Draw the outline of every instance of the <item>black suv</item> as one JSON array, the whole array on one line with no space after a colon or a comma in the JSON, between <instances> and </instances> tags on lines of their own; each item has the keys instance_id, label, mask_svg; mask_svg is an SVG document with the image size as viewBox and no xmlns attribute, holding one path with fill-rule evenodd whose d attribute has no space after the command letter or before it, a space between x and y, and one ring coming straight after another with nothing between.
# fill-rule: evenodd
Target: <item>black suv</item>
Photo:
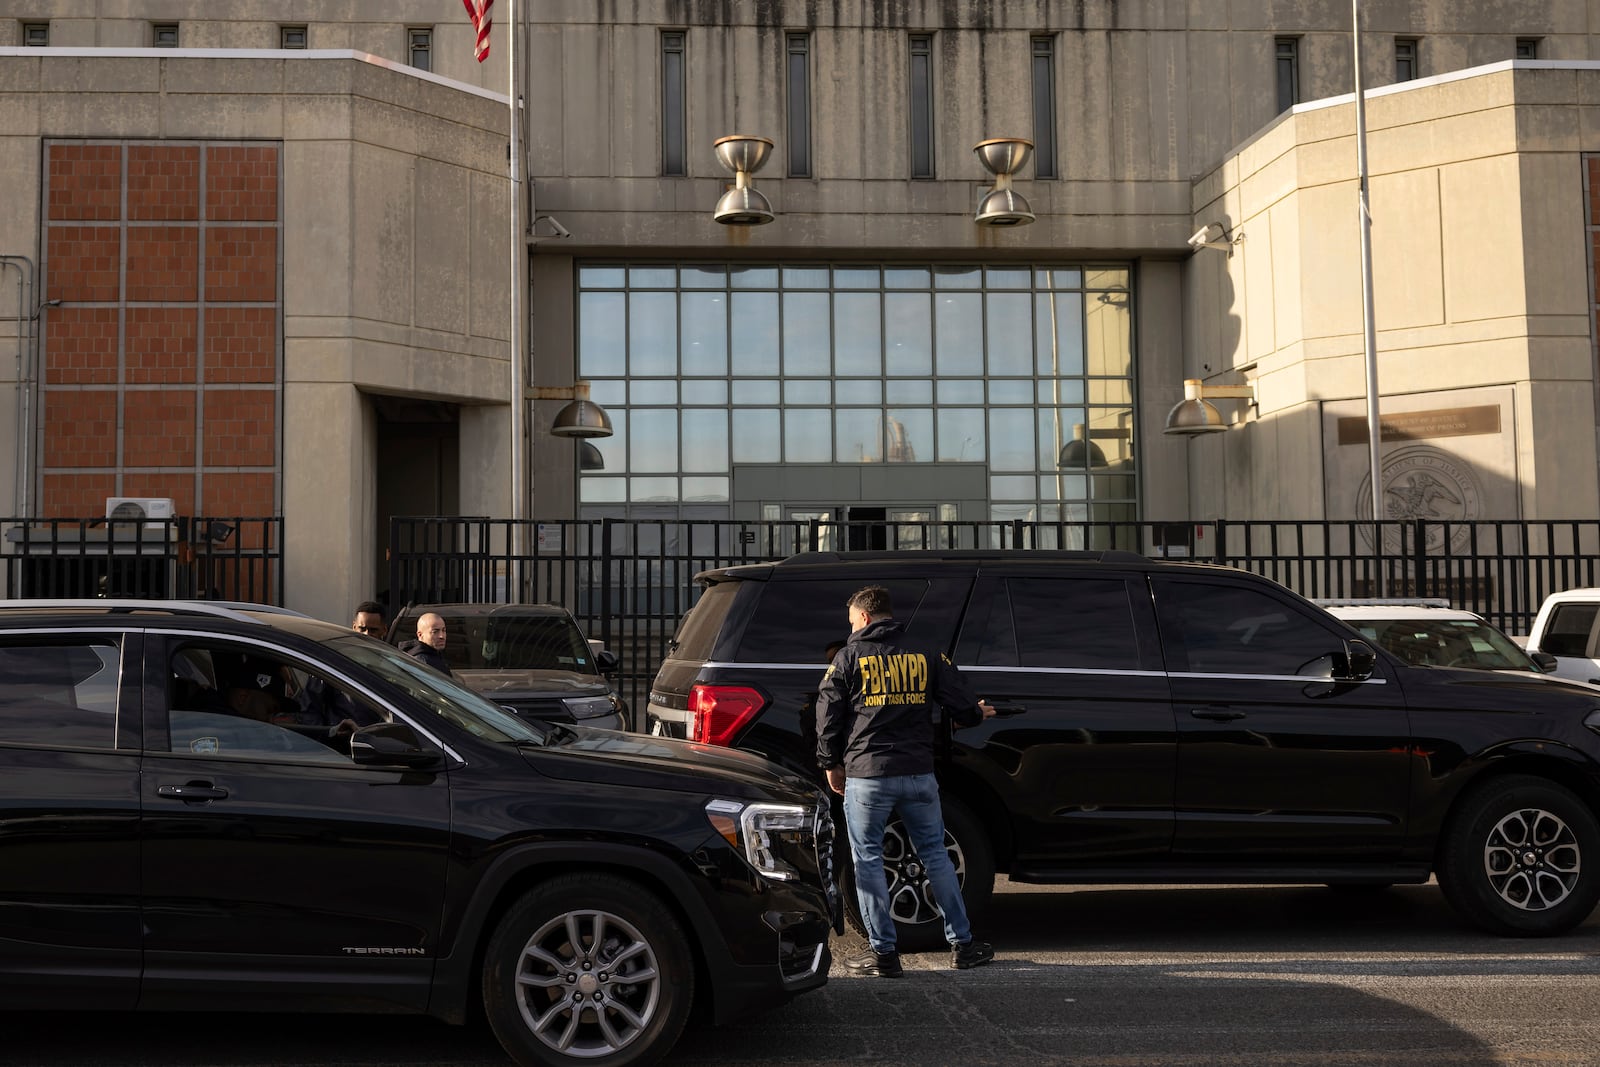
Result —
<instances>
[{"instance_id":1,"label":"black suv","mask_svg":"<svg viewBox=\"0 0 1600 1067\"><path fill-rule=\"evenodd\" d=\"M405 606L389 627L387 640L401 648L416 640L416 621L428 612L441 616L447 629L443 655L457 680L527 719L581 724L586 727L621 730L630 727L628 707L607 680L618 668L617 656L585 638L576 620L565 608L554 605L519 605L446 603Z\"/></svg>"},{"instance_id":2,"label":"black suv","mask_svg":"<svg viewBox=\"0 0 1600 1067\"><path fill-rule=\"evenodd\" d=\"M974 728L941 732L939 767L950 847L971 911L982 914L997 870L1022 883L1421 883L1435 873L1450 902L1471 922L1513 936L1561 933L1587 918L1600 895L1600 694L1546 677L1409 665L1271 580L1226 567L1154 561L1132 553L1000 552L807 553L776 564L735 566L698 575L704 591L683 621L649 697L652 730L756 752L816 778L813 705L828 645L847 636L846 599L863 585L884 584L908 633L947 650L997 716ZM931 947L942 932L914 853L891 829L885 857L903 947Z\"/></svg>"},{"instance_id":3,"label":"black suv","mask_svg":"<svg viewBox=\"0 0 1600 1067\"><path fill-rule=\"evenodd\" d=\"M6 1008L412 1010L459 1023L478 999L507 1052L521 1064L637 1065L657 1060L677 1039L692 1008L720 1022L824 984L830 963L830 814L812 784L744 752L709 758L673 741L522 720L371 637L288 613L184 602L0 602L0 982Z\"/></svg>"}]
</instances>

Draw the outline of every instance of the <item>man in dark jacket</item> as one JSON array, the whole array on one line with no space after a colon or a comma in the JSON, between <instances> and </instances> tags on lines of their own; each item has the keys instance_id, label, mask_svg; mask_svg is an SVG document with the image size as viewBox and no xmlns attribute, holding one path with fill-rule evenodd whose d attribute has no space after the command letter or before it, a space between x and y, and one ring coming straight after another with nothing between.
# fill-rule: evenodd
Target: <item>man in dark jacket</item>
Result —
<instances>
[{"instance_id":1,"label":"man in dark jacket","mask_svg":"<svg viewBox=\"0 0 1600 1067\"><path fill-rule=\"evenodd\" d=\"M934 705L945 708L957 725L974 725L995 713L992 707L974 698L954 665L944 655L908 644L902 627L893 620L889 591L878 585L859 590L847 602L852 635L834 658L820 686L817 704L817 756L831 789L845 798L845 812L859 902L870 945L844 963L853 973L897 978L903 974L883 866L883 847L887 823L897 810L923 866L942 915L955 969L967 969L992 961L994 951L988 943L974 941L955 873L944 846L944 826L934 766Z\"/></svg>"},{"instance_id":2,"label":"man in dark jacket","mask_svg":"<svg viewBox=\"0 0 1600 1067\"><path fill-rule=\"evenodd\" d=\"M430 612L419 617L417 623L417 639L399 644L400 650L448 676L454 676L443 654L446 643L446 628L444 620L438 615Z\"/></svg>"}]
</instances>

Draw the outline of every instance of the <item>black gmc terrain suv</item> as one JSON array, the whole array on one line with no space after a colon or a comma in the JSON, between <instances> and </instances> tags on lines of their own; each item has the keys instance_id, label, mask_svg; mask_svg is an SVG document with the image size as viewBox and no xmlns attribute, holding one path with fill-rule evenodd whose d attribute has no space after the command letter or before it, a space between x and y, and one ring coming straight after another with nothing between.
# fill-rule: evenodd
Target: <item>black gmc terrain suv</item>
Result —
<instances>
[{"instance_id":1,"label":"black gmc terrain suv","mask_svg":"<svg viewBox=\"0 0 1600 1067\"><path fill-rule=\"evenodd\" d=\"M1335 886L1425 882L1432 873L1462 916L1487 930L1514 935L1559 934L1586 919L1600 897L1600 693L1548 677L1408 665L1278 583L1228 567L1153 561L1131 553L977 552L806 553L779 563L731 567L699 575L704 591L683 621L649 696L652 730L761 754L817 778L812 707L829 643L847 637L845 600L863 585L885 584L909 633L946 649L997 716L970 730L943 730L939 769L950 849L971 911L982 913L998 870L1023 883L1327 883ZM943 934L916 856L891 828L886 859L902 948L932 947ZM846 908L856 907L844 862Z\"/></svg>"},{"instance_id":2,"label":"black gmc terrain suv","mask_svg":"<svg viewBox=\"0 0 1600 1067\"><path fill-rule=\"evenodd\" d=\"M0 985L5 1008L410 1010L462 1022L476 999L508 1053L522 1065L640 1065L658 1060L675 1042L692 1010L720 1022L824 984L828 969L830 812L810 783L747 753L695 754L674 741L520 719L375 639L292 614L203 604L104 601L0 603Z\"/></svg>"}]
</instances>

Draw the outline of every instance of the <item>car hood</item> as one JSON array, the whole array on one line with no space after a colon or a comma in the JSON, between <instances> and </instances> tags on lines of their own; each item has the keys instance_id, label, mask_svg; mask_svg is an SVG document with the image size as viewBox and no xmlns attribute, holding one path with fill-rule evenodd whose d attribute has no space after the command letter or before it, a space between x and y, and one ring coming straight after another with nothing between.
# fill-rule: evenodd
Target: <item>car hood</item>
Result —
<instances>
[{"instance_id":1,"label":"car hood","mask_svg":"<svg viewBox=\"0 0 1600 1067\"><path fill-rule=\"evenodd\" d=\"M1439 707L1463 710L1545 712L1585 715L1600 707L1600 688L1557 676L1523 671L1431 666L1411 666L1403 684L1408 698L1415 707ZM1430 679L1429 684L1414 684L1425 678Z\"/></svg>"},{"instance_id":2,"label":"car hood","mask_svg":"<svg viewBox=\"0 0 1600 1067\"><path fill-rule=\"evenodd\" d=\"M523 749L525 757L540 772L556 779L575 781L603 781L610 784L688 791L729 791L733 786L741 796L809 803L816 785L753 753L650 735L564 726L558 727L547 747Z\"/></svg>"},{"instance_id":3,"label":"car hood","mask_svg":"<svg viewBox=\"0 0 1600 1067\"><path fill-rule=\"evenodd\" d=\"M511 697L521 695L537 695L558 698L602 695L610 691L602 676L559 670L537 669L457 669L453 672L457 679L477 692L498 697Z\"/></svg>"}]
</instances>

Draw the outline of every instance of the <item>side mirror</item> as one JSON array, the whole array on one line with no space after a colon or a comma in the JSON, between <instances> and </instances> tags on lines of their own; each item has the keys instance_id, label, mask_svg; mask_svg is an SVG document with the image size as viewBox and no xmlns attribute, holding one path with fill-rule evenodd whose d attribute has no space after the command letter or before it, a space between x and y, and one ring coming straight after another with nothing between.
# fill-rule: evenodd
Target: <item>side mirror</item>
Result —
<instances>
[{"instance_id":1,"label":"side mirror","mask_svg":"<svg viewBox=\"0 0 1600 1067\"><path fill-rule=\"evenodd\" d=\"M1364 681L1372 677L1376 666L1376 654L1372 647L1362 640L1350 640L1345 642L1344 652L1336 657L1335 678L1344 681Z\"/></svg>"},{"instance_id":2,"label":"side mirror","mask_svg":"<svg viewBox=\"0 0 1600 1067\"><path fill-rule=\"evenodd\" d=\"M403 723L387 722L360 728L350 736L350 753L354 762L361 765L399 766L415 768L423 768L438 765L443 755L431 746L424 743L409 726Z\"/></svg>"},{"instance_id":3,"label":"side mirror","mask_svg":"<svg viewBox=\"0 0 1600 1067\"><path fill-rule=\"evenodd\" d=\"M615 674L618 670L620 662L616 654L606 649L602 648L596 651L596 662L602 674L607 675Z\"/></svg>"},{"instance_id":4,"label":"side mirror","mask_svg":"<svg viewBox=\"0 0 1600 1067\"><path fill-rule=\"evenodd\" d=\"M1557 657L1553 654L1541 651L1533 651L1528 654L1538 668L1545 673L1555 673L1559 665Z\"/></svg>"}]
</instances>

